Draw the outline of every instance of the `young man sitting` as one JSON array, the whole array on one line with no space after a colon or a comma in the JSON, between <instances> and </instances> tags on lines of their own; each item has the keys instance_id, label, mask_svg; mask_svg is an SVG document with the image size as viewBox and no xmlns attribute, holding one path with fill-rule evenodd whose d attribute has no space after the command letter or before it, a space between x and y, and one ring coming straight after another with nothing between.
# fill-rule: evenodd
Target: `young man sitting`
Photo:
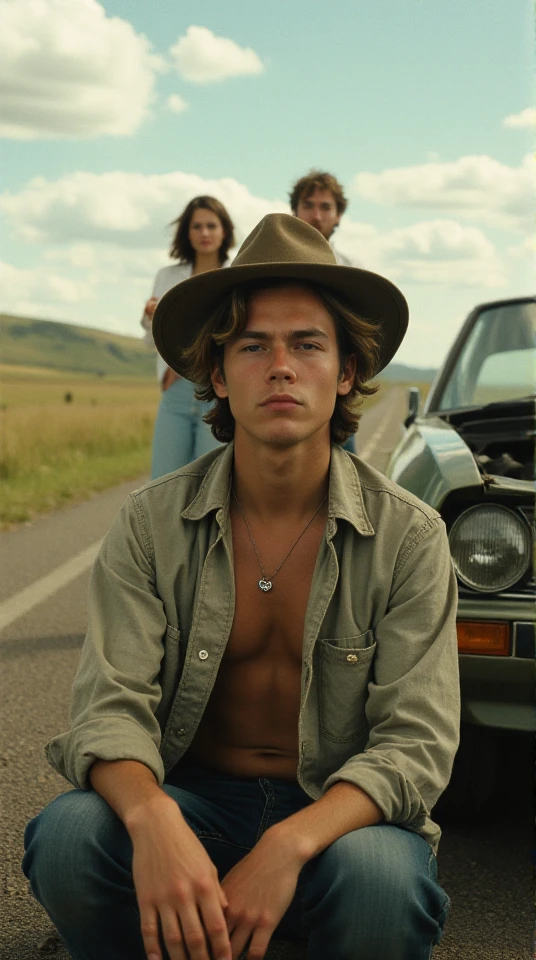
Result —
<instances>
[{"instance_id":1,"label":"young man sitting","mask_svg":"<svg viewBox=\"0 0 536 960\"><path fill-rule=\"evenodd\" d=\"M434 511L340 448L339 443L358 427L357 405L373 388L366 384L392 358L407 328L407 304L389 281L360 269L341 269L320 232L288 214L267 215L245 241L231 267L189 279L168 292L158 304L153 327L157 346L170 367L197 382L200 398L216 400L210 416L213 432L229 444L130 495L105 540L92 574L88 633L74 686L71 730L48 744L49 761L78 789L57 797L26 829L25 873L76 960L227 960L264 958L271 935L307 939L309 960L426 960L441 936L449 900L437 882L435 853L440 833L429 814L449 779L458 736L459 700L455 623L456 591L443 522Z\"/></svg>"}]
</instances>

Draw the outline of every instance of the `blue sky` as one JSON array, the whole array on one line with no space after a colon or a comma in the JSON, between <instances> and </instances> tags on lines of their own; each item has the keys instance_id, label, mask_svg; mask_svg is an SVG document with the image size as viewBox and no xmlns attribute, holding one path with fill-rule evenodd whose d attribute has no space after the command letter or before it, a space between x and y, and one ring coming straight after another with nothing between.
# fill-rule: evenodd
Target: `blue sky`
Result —
<instances>
[{"instance_id":1,"label":"blue sky","mask_svg":"<svg viewBox=\"0 0 536 960\"><path fill-rule=\"evenodd\" d=\"M342 251L398 283L409 301L412 321L398 360L419 365L439 364L467 312L477 302L533 292L533 172L534 110L532 106L532 9L528 0L339 0L324 7L300 0L201 0L176 3L137 0L0 0L5 27L0 40L0 128L3 181L0 196L3 244L0 253L0 309L17 314L63 320L138 336L140 311L157 269L167 262L168 224L195 193L214 193L228 206L241 241L265 212L286 209L289 184L313 166L333 171L344 184L351 203L334 240Z\"/></svg>"}]
</instances>

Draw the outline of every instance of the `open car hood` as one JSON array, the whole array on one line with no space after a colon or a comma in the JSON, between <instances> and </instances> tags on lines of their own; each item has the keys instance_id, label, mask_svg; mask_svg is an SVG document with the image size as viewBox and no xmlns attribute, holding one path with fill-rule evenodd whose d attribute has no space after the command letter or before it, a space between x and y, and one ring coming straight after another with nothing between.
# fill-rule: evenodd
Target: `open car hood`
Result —
<instances>
[{"instance_id":1,"label":"open car hood","mask_svg":"<svg viewBox=\"0 0 536 960\"><path fill-rule=\"evenodd\" d=\"M518 400L496 403L437 414L454 428L470 449L480 472L484 475L512 480L525 481L530 488L530 482L534 480L535 474L536 397L529 397Z\"/></svg>"}]
</instances>

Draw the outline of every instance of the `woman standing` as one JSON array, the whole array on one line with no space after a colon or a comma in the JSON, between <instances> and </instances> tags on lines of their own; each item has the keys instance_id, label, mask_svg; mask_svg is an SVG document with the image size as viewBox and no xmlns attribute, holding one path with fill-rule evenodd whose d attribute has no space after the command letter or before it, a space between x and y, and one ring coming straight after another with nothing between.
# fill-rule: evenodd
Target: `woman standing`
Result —
<instances>
[{"instance_id":1,"label":"woman standing","mask_svg":"<svg viewBox=\"0 0 536 960\"><path fill-rule=\"evenodd\" d=\"M225 266L229 249L234 245L234 226L226 208L216 199L209 196L199 196L190 201L178 218L172 223L177 225L169 256L179 262L161 269L156 276L151 297L147 302L141 324L147 332L145 341L153 346L151 328L153 315L159 299L172 287L191 276ZM193 384L181 377L168 367L159 355L157 361L157 373L162 393L154 431L151 475L154 479L179 468L219 445L202 418L207 409L205 403L195 399Z\"/></svg>"}]
</instances>

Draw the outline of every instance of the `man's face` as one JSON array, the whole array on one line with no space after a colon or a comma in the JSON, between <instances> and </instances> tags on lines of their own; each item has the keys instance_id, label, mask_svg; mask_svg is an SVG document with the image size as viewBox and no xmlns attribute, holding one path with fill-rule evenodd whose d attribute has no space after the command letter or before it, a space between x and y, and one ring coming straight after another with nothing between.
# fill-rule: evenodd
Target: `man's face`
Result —
<instances>
[{"instance_id":1,"label":"man's face","mask_svg":"<svg viewBox=\"0 0 536 960\"><path fill-rule=\"evenodd\" d=\"M211 377L217 397L227 397L235 420L235 437L243 435L275 447L291 447L320 433L329 441L329 427L337 396L348 394L352 386L355 367L354 357L347 363L344 375L340 375L340 364L335 327L332 319L319 298L305 286L287 285L253 293L248 303L248 320L244 333L236 340L224 346L224 375L216 367Z\"/></svg>"},{"instance_id":2,"label":"man's face","mask_svg":"<svg viewBox=\"0 0 536 960\"><path fill-rule=\"evenodd\" d=\"M328 240L340 221L340 215L337 211L337 206L331 190L315 188L309 196L300 198L297 207L296 216L314 227Z\"/></svg>"}]
</instances>

